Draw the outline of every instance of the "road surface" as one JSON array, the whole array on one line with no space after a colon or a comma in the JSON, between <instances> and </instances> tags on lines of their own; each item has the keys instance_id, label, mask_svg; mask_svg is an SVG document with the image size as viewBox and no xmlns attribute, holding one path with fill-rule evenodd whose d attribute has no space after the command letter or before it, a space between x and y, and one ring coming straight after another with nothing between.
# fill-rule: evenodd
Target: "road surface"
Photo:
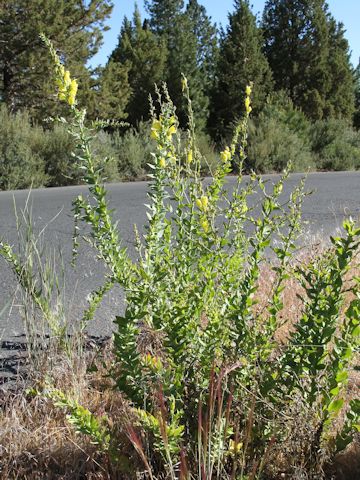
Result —
<instances>
[{"instance_id":1,"label":"road surface","mask_svg":"<svg viewBox=\"0 0 360 480\"><path fill-rule=\"evenodd\" d=\"M94 251L86 244L81 245L81 252L74 270L68 265L71 254L71 238L73 230L73 220L71 210L71 202L78 194L87 192L86 187L66 187L35 190L29 195L35 229L40 230L47 225L44 236L46 246L56 250L61 248L65 267L65 284L66 300L65 305L68 318L76 322L80 317L86 305L86 298L89 293L101 285L104 272L102 265L94 259ZM306 223L307 234L302 238L304 243L312 242L316 237L324 238L333 233L339 228L345 216L360 217L360 172L348 172L346 173L315 173L308 176L306 186L307 190L312 190L313 194L305 199L303 211L303 218ZM146 219L144 203L147 203L147 184L143 182L108 185L110 204L114 211L114 218L119 221L119 227L124 244L129 248L129 253L134 256L133 235L133 224L137 225L141 231ZM0 342L21 335L23 331L17 300L13 301L16 285L12 273L0 257ZM17 191L13 192L0 192L0 237L16 246L17 242L16 225L14 210L14 199L19 210L23 208L28 197L29 191ZM123 297L120 291L114 289L106 297L95 318L89 326L90 334L105 336L111 333L113 319L123 308ZM295 173L284 187L284 195L288 194L302 176ZM229 188L234 184L235 178L228 178ZM265 176L270 182L276 179L276 176Z\"/></svg>"}]
</instances>

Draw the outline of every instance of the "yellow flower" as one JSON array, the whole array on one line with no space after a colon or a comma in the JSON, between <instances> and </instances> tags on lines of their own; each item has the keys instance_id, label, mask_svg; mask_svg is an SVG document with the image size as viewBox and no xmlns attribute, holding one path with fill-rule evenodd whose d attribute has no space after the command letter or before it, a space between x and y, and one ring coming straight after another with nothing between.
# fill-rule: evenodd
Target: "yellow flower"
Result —
<instances>
[{"instance_id":1,"label":"yellow flower","mask_svg":"<svg viewBox=\"0 0 360 480\"><path fill-rule=\"evenodd\" d=\"M182 91L183 93L186 89L187 91L188 86L186 77L183 77L182 80Z\"/></svg>"},{"instance_id":2,"label":"yellow flower","mask_svg":"<svg viewBox=\"0 0 360 480\"><path fill-rule=\"evenodd\" d=\"M65 74L65 69L63 65L61 63L58 68L59 70L58 69L59 73L59 77L60 75L63 79Z\"/></svg>"},{"instance_id":3,"label":"yellow flower","mask_svg":"<svg viewBox=\"0 0 360 480\"><path fill-rule=\"evenodd\" d=\"M208 205L209 201L208 197L204 195L200 199L196 199L196 203L198 207L200 210L205 212L208 208Z\"/></svg>"},{"instance_id":4,"label":"yellow flower","mask_svg":"<svg viewBox=\"0 0 360 480\"><path fill-rule=\"evenodd\" d=\"M162 128L161 122L158 120L154 119L152 124L151 133L151 138L155 140L156 140L159 138L159 134Z\"/></svg>"},{"instance_id":5,"label":"yellow flower","mask_svg":"<svg viewBox=\"0 0 360 480\"><path fill-rule=\"evenodd\" d=\"M161 157L159 161L159 165L161 168L165 168L166 166L166 161L164 157Z\"/></svg>"},{"instance_id":6,"label":"yellow flower","mask_svg":"<svg viewBox=\"0 0 360 480\"><path fill-rule=\"evenodd\" d=\"M69 91L68 102L70 106L73 106L75 104L77 91L78 89L78 84L76 80L72 80L70 84Z\"/></svg>"},{"instance_id":7,"label":"yellow flower","mask_svg":"<svg viewBox=\"0 0 360 480\"><path fill-rule=\"evenodd\" d=\"M252 92L252 88L249 84L248 86L247 84L246 89L245 91L247 96L250 96Z\"/></svg>"},{"instance_id":8,"label":"yellow flower","mask_svg":"<svg viewBox=\"0 0 360 480\"><path fill-rule=\"evenodd\" d=\"M235 455L239 453L242 448L243 444L242 442L237 442L231 439L230 438L229 445L229 450L230 454Z\"/></svg>"},{"instance_id":9,"label":"yellow flower","mask_svg":"<svg viewBox=\"0 0 360 480\"><path fill-rule=\"evenodd\" d=\"M162 364L161 359L157 356L150 355L152 354L148 352L145 356L144 354L143 360L146 366L151 368L155 370L159 370L162 368Z\"/></svg>"},{"instance_id":10,"label":"yellow flower","mask_svg":"<svg viewBox=\"0 0 360 480\"><path fill-rule=\"evenodd\" d=\"M206 234L209 230L209 224L207 220L207 218L206 220L205 218L201 220L200 224Z\"/></svg>"},{"instance_id":11,"label":"yellow flower","mask_svg":"<svg viewBox=\"0 0 360 480\"><path fill-rule=\"evenodd\" d=\"M71 80L70 73L67 69L67 71L65 71L63 78L65 86L68 87L71 85Z\"/></svg>"},{"instance_id":12,"label":"yellow flower","mask_svg":"<svg viewBox=\"0 0 360 480\"><path fill-rule=\"evenodd\" d=\"M160 132L162 127L161 122L159 120L155 119L154 120L152 124L152 129L158 132Z\"/></svg>"},{"instance_id":13,"label":"yellow flower","mask_svg":"<svg viewBox=\"0 0 360 480\"><path fill-rule=\"evenodd\" d=\"M168 138L171 138L172 135L176 133L177 130L176 129L175 125L171 125L169 129L168 130L167 134Z\"/></svg>"},{"instance_id":14,"label":"yellow flower","mask_svg":"<svg viewBox=\"0 0 360 480\"><path fill-rule=\"evenodd\" d=\"M203 208L204 211L207 210L208 206L208 203L209 201L207 196L202 196L201 199L201 201Z\"/></svg>"},{"instance_id":15,"label":"yellow flower","mask_svg":"<svg viewBox=\"0 0 360 480\"><path fill-rule=\"evenodd\" d=\"M78 84L76 80L74 78L71 82L69 89L69 93L76 96L78 89Z\"/></svg>"},{"instance_id":16,"label":"yellow flower","mask_svg":"<svg viewBox=\"0 0 360 480\"><path fill-rule=\"evenodd\" d=\"M245 105L246 113L250 114L251 110L250 102L251 104L250 97L246 97L245 100Z\"/></svg>"},{"instance_id":17,"label":"yellow flower","mask_svg":"<svg viewBox=\"0 0 360 480\"><path fill-rule=\"evenodd\" d=\"M192 150L189 150L187 156L187 160L188 164L192 163L193 159L193 154Z\"/></svg>"},{"instance_id":18,"label":"yellow flower","mask_svg":"<svg viewBox=\"0 0 360 480\"><path fill-rule=\"evenodd\" d=\"M220 157L221 159L224 163L230 161L231 159L231 153L229 147L226 147L225 150L220 153Z\"/></svg>"},{"instance_id":19,"label":"yellow flower","mask_svg":"<svg viewBox=\"0 0 360 480\"><path fill-rule=\"evenodd\" d=\"M157 140L159 135L157 131L153 129L151 129L151 135L150 135L152 139Z\"/></svg>"},{"instance_id":20,"label":"yellow flower","mask_svg":"<svg viewBox=\"0 0 360 480\"><path fill-rule=\"evenodd\" d=\"M248 212L248 206L244 204L243 206L242 204L241 213L244 214Z\"/></svg>"}]
</instances>

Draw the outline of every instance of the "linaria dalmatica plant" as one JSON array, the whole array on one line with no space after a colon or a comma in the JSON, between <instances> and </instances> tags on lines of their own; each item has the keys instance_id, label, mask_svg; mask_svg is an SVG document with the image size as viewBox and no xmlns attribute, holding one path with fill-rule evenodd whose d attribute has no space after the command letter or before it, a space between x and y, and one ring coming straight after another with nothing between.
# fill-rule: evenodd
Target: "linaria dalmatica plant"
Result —
<instances>
[{"instance_id":1,"label":"linaria dalmatica plant","mask_svg":"<svg viewBox=\"0 0 360 480\"><path fill-rule=\"evenodd\" d=\"M292 421L291 409L310 419L315 432L313 444L304 446L302 453L313 452L305 462L308 473L321 472L320 451L334 452L348 443L359 428L359 410L356 400L346 405L345 394L349 370L359 343L359 286L357 278L345 279L359 246L359 228L351 218L345 222L343 236L331 239L331 246L306 264L294 262L295 247L301 228L301 206L305 193L302 181L286 199L282 191L290 169L285 170L270 189L260 176L243 177L242 168L246 153L248 119L251 112L251 85L245 91L245 115L238 123L231 144L221 152L219 163L210 180L204 182L200 174L201 157L196 145L195 129L187 80L183 78L183 92L188 102L189 116L188 142L179 143L176 112L165 87L157 91L157 103L152 105L152 137L157 147L152 155L147 226L144 236L135 231L138 259L133 263L121 243L121 228L114 224L102 180L102 166L93 156L90 143L95 127L86 125L86 111L77 107L75 82L64 68L50 42L43 37L54 61L59 98L69 104L68 127L77 144L77 161L92 198L78 197L73 204L76 223L75 250L81 222L90 224L93 246L110 270L105 285L94 297L99 302L104 291L117 283L126 293L126 313L115 318L114 349L115 360L111 374L117 389L128 401L137 420L124 428L151 477L159 475L171 478L259 478L266 469L271 450L285 440ZM279 343L275 334L283 323L283 289L290 275L298 278L303 290L301 311L285 342ZM270 262L274 279L267 307L259 312L256 303L263 265ZM233 190L226 189L226 180L234 166L239 173ZM339 428L340 412L346 412L344 429ZM112 429L104 433L104 445L109 445ZM296 466L290 453L290 468ZM259 213L253 206L258 201Z\"/></svg>"}]
</instances>

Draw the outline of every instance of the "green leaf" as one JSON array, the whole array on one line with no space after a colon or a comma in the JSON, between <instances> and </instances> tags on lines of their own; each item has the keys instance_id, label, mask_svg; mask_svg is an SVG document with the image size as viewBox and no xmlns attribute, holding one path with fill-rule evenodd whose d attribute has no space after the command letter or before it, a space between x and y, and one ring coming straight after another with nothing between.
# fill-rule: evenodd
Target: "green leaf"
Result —
<instances>
[{"instance_id":1,"label":"green leaf","mask_svg":"<svg viewBox=\"0 0 360 480\"><path fill-rule=\"evenodd\" d=\"M330 389L330 394L333 396L335 396L339 394L340 388L338 385L337 387L336 387L331 390Z\"/></svg>"},{"instance_id":2,"label":"green leaf","mask_svg":"<svg viewBox=\"0 0 360 480\"><path fill-rule=\"evenodd\" d=\"M327 408L327 409L330 413L337 414L342 408L344 404L344 399L336 399L331 402Z\"/></svg>"},{"instance_id":3,"label":"green leaf","mask_svg":"<svg viewBox=\"0 0 360 480\"><path fill-rule=\"evenodd\" d=\"M346 371L340 371L336 376L336 380L338 383L342 383L347 381L348 377L348 372Z\"/></svg>"}]
</instances>

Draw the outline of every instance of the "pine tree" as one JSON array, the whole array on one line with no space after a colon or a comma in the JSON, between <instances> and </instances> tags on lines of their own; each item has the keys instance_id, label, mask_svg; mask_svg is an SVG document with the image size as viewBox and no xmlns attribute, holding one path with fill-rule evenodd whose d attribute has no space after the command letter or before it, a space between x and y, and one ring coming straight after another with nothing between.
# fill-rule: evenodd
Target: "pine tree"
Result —
<instances>
[{"instance_id":1,"label":"pine tree","mask_svg":"<svg viewBox=\"0 0 360 480\"><path fill-rule=\"evenodd\" d=\"M211 22L204 7L195 0L190 0L186 7L185 11L183 11L184 2L179 0L147 0L145 4L150 15L150 26L153 32L165 39L168 51L166 66L165 77L171 97L177 107L177 112L181 125L185 126L187 122L187 106L184 101L181 88L182 73L187 77L189 83L196 127L200 130L204 130L209 113L209 90L214 77L214 66L217 47L216 28Z\"/></svg>"},{"instance_id":2,"label":"pine tree","mask_svg":"<svg viewBox=\"0 0 360 480\"><path fill-rule=\"evenodd\" d=\"M189 0L184 13L179 18L175 32L174 50L175 54L168 61L172 75L168 81L174 80L172 86L173 96L178 99L179 115L182 124L187 125L187 110L181 90L181 73L189 80L190 94L196 127L201 131L205 130L209 115L209 96L214 83L216 62L218 51L218 42L216 25L212 23L211 19L207 14L205 7L196 0ZM175 58L181 59L178 63Z\"/></svg>"},{"instance_id":3,"label":"pine tree","mask_svg":"<svg viewBox=\"0 0 360 480\"><path fill-rule=\"evenodd\" d=\"M129 82L129 74L130 68L128 64L122 64L110 59L106 66L99 72L98 88L92 92L92 101L89 102L92 107L88 113L91 118L98 118L114 120L122 120L128 118L127 109L132 91Z\"/></svg>"},{"instance_id":4,"label":"pine tree","mask_svg":"<svg viewBox=\"0 0 360 480\"><path fill-rule=\"evenodd\" d=\"M183 0L145 0L145 5L148 12L150 16L150 26L152 30L157 34L162 35L171 35L174 25L174 20L180 13L184 5Z\"/></svg>"},{"instance_id":5,"label":"pine tree","mask_svg":"<svg viewBox=\"0 0 360 480\"><path fill-rule=\"evenodd\" d=\"M199 4L197 0L189 0L186 10L186 14L190 20L191 25L197 41L197 64L202 74L202 80L205 85L205 90L208 94L213 85L218 55L218 46L217 29L216 25L211 22L211 18L207 15L205 7Z\"/></svg>"},{"instance_id":6,"label":"pine tree","mask_svg":"<svg viewBox=\"0 0 360 480\"><path fill-rule=\"evenodd\" d=\"M354 73L355 81L355 103L354 124L355 128L360 129L360 61Z\"/></svg>"},{"instance_id":7,"label":"pine tree","mask_svg":"<svg viewBox=\"0 0 360 480\"><path fill-rule=\"evenodd\" d=\"M354 100L353 95L352 78L348 44L344 37L344 31L342 26L337 24L329 12L327 3L323 0L268 0L265 5L262 25L265 39L265 52L273 73L276 88L286 90L296 106L300 107L310 118L315 119L331 116L344 116L350 118L352 114Z\"/></svg>"},{"instance_id":8,"label":"pine tree","mask_svg":"<svg viewBox=\"0 0 360 480\"><path fill-rule=\"evenodd\" d=\"M125 18L121 29L117 46L111 55L110 61L128 67L128 76L131 93L126 110L128 114L128 121L135 125L139 120L148 118L149 114L149 94L154 94L154 84L158 84L165 81L165 65L167 56L167 52L165 40L155 35L148 27L146 22L142 23L140 12L136 6L132 22Z\"/></svg>"},{"instance_id":9,"label":"pine tree","mask_svg":"<svg viewBox=\"0 0 360 480\"><path fill-rule=\"evenodd\" d=\"M354 93L356 78L351 63L349 44L345 36L344 24L335 22L334 18L330 18L329 23L329 36L330 40L329 57L329 65L332 76L332 80L328 94L329 99L328 103L329 109L324 116L342 117L351 120L355 109L355 93Z\"/></svg>"},{"instance_id":10,"label":"pine tree","mask_svg":"<svg viewBox=\"0 0 360 480\"><path fill-rule=\"evenodd\" d=\"M256 18L250 8L248 0L235 0L235 11L229 15L229 24L226 32L222 32L217 70L217 81L213 92L211 106L211 117L209 123L210 130L215 138L226 136L227 132L232 129L232 124L244 113L244 94L246 85L253 84L253 98L252 102L255 113L260 110L264 103L267 95L272 89L271 72L267 61L262 52L262 39L261 30L257 27Z\"/></svg>"},{"instance_id":11,"label":"pine tree","mask_svg":"<svg viewBox=\"0 0 360 480\"><path fill-rule=\"evenodd\" d=\"M57 107L53 97L53 90L51 76L51 67L48 55L44 54L44 48L39 38L39 33L43 32L52 40L61 53L61 57L71 69L74 75L82 85L80 91L84 92L84 86L90 86L90 74L85 64L97 51L101 43L102 33L104 29L104 22L111 12L112 6L110 0L69 0L62 2L55 0L39 0L35 2L28 0L13 0L0 3L0 99L5 102L11 112L27 107L33 119L42 120L44 116L56 113Z\"/></svg>"},{"instance_id":12,"label":"pine tree","mask_svg":"<svg viewBox=\"0 0 360 480\"><path fill-rule=\"evenodd\" d=\"M181 124L183 125L186 117L181 90L181 74L183 73L187 76L193 73L196 67L196 41L193 33L190 29L190 24L184 16L182 11L184 4L183 0L145 0L145 4L149 17L149 24L152 32L165 41L168 53L166 61L164 76L164 80L167 84L170 95L177 108L177 113ZM191 78L192 89L196 89L196 85L193 85L193 78ZM186 63L186 72L182 69Z\"/></svg>"}]
</instances>

